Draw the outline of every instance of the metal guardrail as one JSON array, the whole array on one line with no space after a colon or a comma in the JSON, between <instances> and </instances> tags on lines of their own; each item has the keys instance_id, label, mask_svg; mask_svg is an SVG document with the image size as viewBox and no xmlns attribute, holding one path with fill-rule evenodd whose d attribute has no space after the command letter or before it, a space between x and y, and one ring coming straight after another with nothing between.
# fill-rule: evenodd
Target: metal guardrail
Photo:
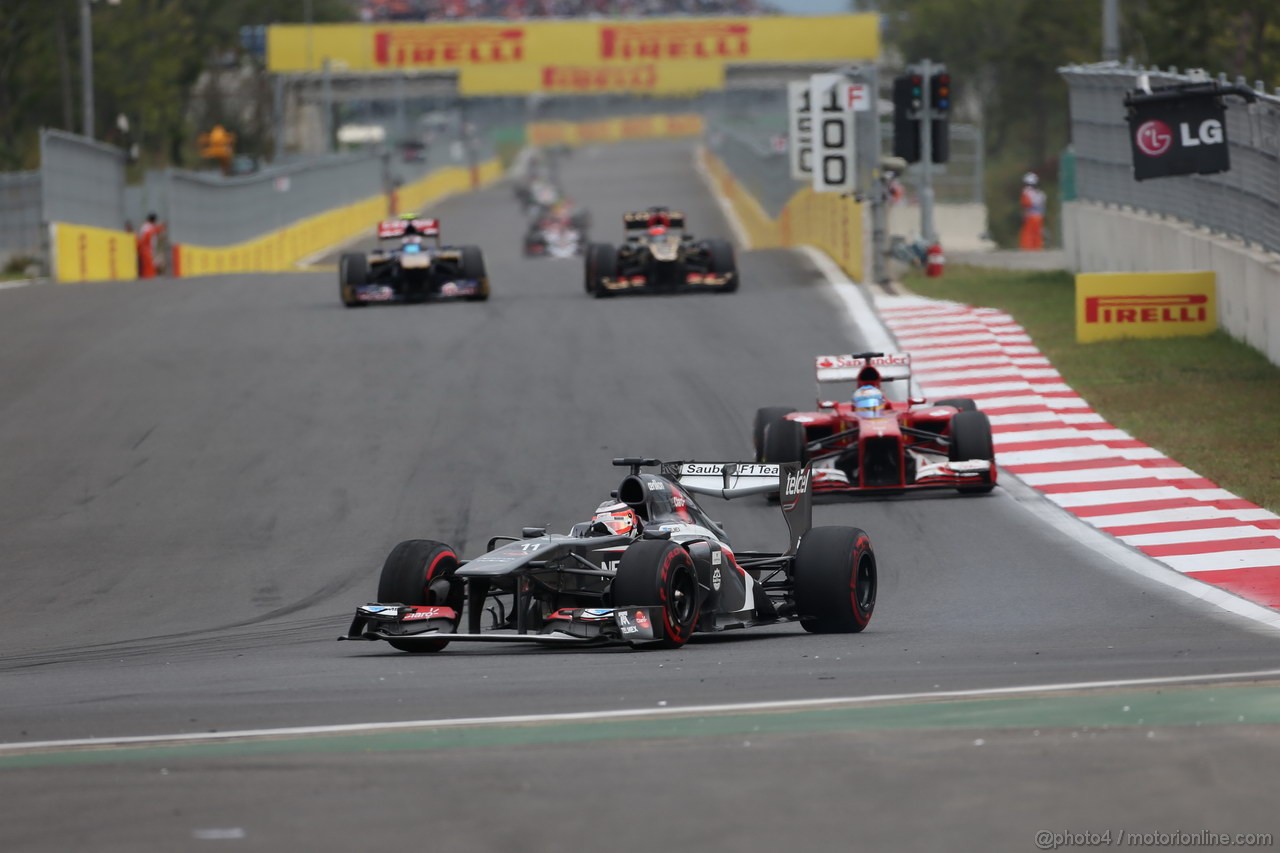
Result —
<instances>
[{"instance_id":1,"label":"metal guardrail","mask_svg":"<svg viewBox=\"0 0 1280 853\"><path fill-rule=\"evenodd\" d=\"M125 156L119 149L65 132L45 129L41 133L41 218L44 223L63 222L118 230L123 228L126 218L124 198L125 176L124 172Z\"/></svg>"},{"instance_id":2,"label":"metal guardrail","mask_svg":"<svg viewBox=\"0 0 1280 853\"><path fill-rule=\"evenodd\" d=\"M707 147L717 156L760 203L770 217L776 218L801 185L790 177L790 165L785 150L779 151L773 147L770 135L748 132L728 124L713 125L709 123L706 138Z\"/></svg>"},{"instance_id":3,"label":"metal guardrail","mask_svg":"<svg viewBox=\"0 0 1280 853\"><path fill-rule=\"evenodd\" d=\"M382 159L374 152L321 158L308 162L274 168L245 176L233 177L179 170L165 170L162 179L163 218L167 221L170 241L211 246L230 245L258 237L267 232L343 204L384 191L384 169Z\"/></svg>"},{"instance_id":4,"label":"metal guardrail","mask_svg":"<svg viewBox=\"0 0 1280 853\"><path fill-rule=\"evenodd\" d=\"M0 174L0 255L38 256L43 241L40 210L40 173L35 171Z\"/></svg>"},{"instance_id":5,"label":"metal guardrail","mask_svg":"<svg viewBox=\"0 0 1280 853\"><path fill-rule=\"evenodd\" d=\"M1140 182L1133 179L1131 146L1123 99L1126 92L1137 88L1140 75L1146 74L1152 86L1208 80L1202 72L1188 73L1110 62L1059 68L1069 87L1072 144L1075 158L1075 190L1079 199L1127 207L1150 213L1173 217L1224 235L1233 236L1273 252L1280 252L1280 89L1270 96L1260 81L1253 86L1258 100L1252 104L1230 103L1226 115L1232 170L1220 174L1170 177ZM1234 82L1247 86L1242 77ZM1227 82L1225 74L1216 79Z\"/></svg>"}]
</instances>

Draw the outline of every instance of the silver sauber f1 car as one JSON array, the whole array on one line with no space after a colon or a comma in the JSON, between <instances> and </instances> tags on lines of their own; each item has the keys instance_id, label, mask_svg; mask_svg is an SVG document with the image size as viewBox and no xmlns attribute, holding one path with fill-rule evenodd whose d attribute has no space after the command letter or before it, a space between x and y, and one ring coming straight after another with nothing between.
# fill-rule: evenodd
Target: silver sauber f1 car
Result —
<instances>
[{"instance_id":1,"label":"silver sauber f1 car","mask_svg":"<svg viewBox=\"0 0 1280 853\"><path fill-rule=\"evenodd\" d=\"M875 609L877 565L867 533L852 527L811 527L811 475L804 466L749 463L661 463L653 459L623 458L613 464L631 468L612 497L598 507L592 517L563 534L547 533L544 528L525 528L519 536L494 536L483 554L464 560L449 546L433 540L410 540L395 546L382 568L376 602L358 607L346 640L382 640L405 652L437 652L455 640L573 645L615 643L680 647L694 634L794 621L812 633L862 632ZM776 553L735 549L720 524L710 519L696 501L694 494L731 498L777 491L790 535L789 547Z\"/></svg>"},{"instance_id":2,"label":"silver sauber f1 car","mask_svg":"<svg viewBox=\"0 0 1280 853\"><path fill-rule=\"evenodd\" d=\"M663 207L654 207L647 210L624 214L626 241L619 247L604 243L590 244L585 259L585 290L599 298L622 294L691 292L734 292L738 289L739 278L732 246L728 241L715 239L699 240L684 231L685 214Z\"/></svg>"},{"instance_id":3,"label":"silver sauber f1 car","mask_svg":"<svg viewBox=\"0 0 1280 853\"><path fill-rule=\"evenodd\" d=\"M819 397L815 411L799 412L789 407L765 407L756 412L753 431L757 461L776 463L790 462L813 465L814 493L890 493L927 488L954 488L963 493L988 493L996 486L997 474L989 418L968 398L941 399L931 403L911 395L909 354L866 352L857 354L818 356L815 363ZM848 400L834 400L824 394L824 386L833 383L851 384L854 390ZM892 381L905 383L909 402L890 401L881 388Z\"/></svg>"},{"instance_id":4,"label":"silver sauber f1 car","mask_svg":"<svg viewBox=\"0 0 1280 853\"><path fill-rule=\"evenodd\" d=\"M489 283L481 250L476 246L449 246L441 244L439 220L407 216L380 222L376 231L381 247L367 253L345 253L340 256L339 279L341 300L347 308L377 303L420 302L442 298L460 298L472 301L483 301L489 297Z\"/></svg>"}]
</instances>

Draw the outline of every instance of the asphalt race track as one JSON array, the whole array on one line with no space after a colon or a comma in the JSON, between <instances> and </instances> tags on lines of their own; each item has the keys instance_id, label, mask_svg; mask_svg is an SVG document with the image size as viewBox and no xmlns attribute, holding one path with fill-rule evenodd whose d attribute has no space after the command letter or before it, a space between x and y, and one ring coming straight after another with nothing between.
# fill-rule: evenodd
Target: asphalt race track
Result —
<instances>
[{"instance_id":1,"label":"asphalt race track","mask_svg":"<svg viewBox=\"0 0 1280 853\"><path fill-rule=\"evenodd\" d=\"M819 505L814 523L855 524L870 532L882 572L877 612L863 635L812 637L793 625L698 640L675 652L453 646L438 656L408 656L378 644L336 643L356 605L372 599L383 557L402 538L438 538L473 556L490 536L542 524L561 530L586 517L621 477L608 460L623 453L699 459L750 458L750 418L758 405L811 403L813 354L861 348L828 287L798 254L780 250L739 253L744 285L737 295L596 300L583 293L580 262L523 258L522 217L507 185L439 204L445 238L483 245L494 291L490 302L343 309L333 272L12 289L0 295L0 743L587 711L611 711L1251 672L1280 667L1280 636L1135 575L1081 541L1085 528L1047 526L1040 501L1019 489ZM290 740L132 753L58 751L15 757L0 749L0 850L202 850L215 840L239 849L563 850L578 847L721 849L1032 849L1035 829L1275 832L1276 693L1212 684L1100 700L1125 711L1083 709L1078 691L1057 695L1043 732L975 699L938 718L835 721L806 716L715 722L684 739L680 718L641 719L606 730L504 726L474 737ZM567 189L593 211L596 240L620 237L622 211L661 203L684 209L694 234L731 236L684 143L643 143L577 151L563 168ZM743 547L775 547L785 531L777 508L747 501L709 508ZM1250 703L1269 725L1211 725L1213 701ZM1109 719L1153 702L1144 723Z\"/></svg>"}]
</instances>

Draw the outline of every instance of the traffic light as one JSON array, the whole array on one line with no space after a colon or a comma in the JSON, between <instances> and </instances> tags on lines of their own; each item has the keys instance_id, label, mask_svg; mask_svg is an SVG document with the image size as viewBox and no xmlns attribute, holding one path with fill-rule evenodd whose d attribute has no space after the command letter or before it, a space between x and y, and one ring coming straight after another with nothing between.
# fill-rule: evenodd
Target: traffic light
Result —
<instances>
[{"instance_id":1,"label":"traffic light","mask_svg":"<svg viewBox=\"0 0 1280 853\"><path fill-rule=\"evenodd\" d=\"M949 74L944 71L932 73L930 77L930 103L936 117L945 116L949 114L951 103L951 87Z\"/></svg>"},{"instance_id":2,"label":"traffic light","mask_svg":"<svg viewBox=\"0 0 1280 853\"><path fill-rule=\"evenodd\" d=\"M228 131L220 125L215 125L210 132L199 135L198 142L200 155L203 159L216 160L223 164L224 169L228 167L234 155L234 147L237 135Z\"/></svg>"},{"instance_id":3,"label":"traffic light","mask_svg":"<svg viewBox=\"0 0 1280 853\"><path fill-rule=\"evenodd\" d=\"M893 85L894 120L893 153L910 163L919 162L921 154L920 123L919 117L923 104L922 76L918 74L906 74L895 77Z\"/></svg>"},{"instance_id":4,"label":"traffic light","mask_svg":"<svg viewBox=\"0 0 1280 853\"><path fill-rule=\"evenodd\" d=\"M931 73L929 82L930 90L930 104L932 116L931 127L931 158L933 163L946 163L949 158L949 116L952 103L952 93L950 75L944 70Z\"/></svg>"}]
</instances>

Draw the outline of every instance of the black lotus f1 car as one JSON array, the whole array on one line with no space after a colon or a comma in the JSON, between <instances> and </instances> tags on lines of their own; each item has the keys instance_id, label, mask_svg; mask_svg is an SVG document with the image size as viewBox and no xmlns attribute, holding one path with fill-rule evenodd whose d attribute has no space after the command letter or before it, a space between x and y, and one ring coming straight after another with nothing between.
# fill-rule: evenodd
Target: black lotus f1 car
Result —
<instances>
[{"instance_id":1,"label":"black lotus f1 car","mask_svg":"<svg viewBox=\"0 0 1280 853\"><path fill-rule=\"evenodd\" d=\"M715 239L698 240L684 230L685 218L683 213L662 207L654 207L647 210L623 214L627 240L620 246L604 243L591 244L587 249L585 263L585 290L599 298L622 294L691 292L705 291L726 293L738 290L739 278L732 245L728 241Z\"/></svg>"},{"instance_id":2,"label":"black lotus f1 car","mask_svg":"<svg viewBox=\"0 0 1280 853\"><path fill-rule=\"evenodd\" d=\"M381 640L405 652L438 652L455 640L573 645L615 643L679 647L696 634L797 620L807 632L858 633L866 627L876 604L877 565L868 534L854 527L811 527L811 472L798 464L662 462L653 459L623 458L613 464L631 468L612 498L566 534L548 534L544 528L525 528L520 536L495 536L482 555L464 561L450 546L433 540L411 540L398 544L383 563L377 602L359 606L344 640ZM701 509L693 494L730 498L776 492L791 536L785 552L735 551L724 529Z\"/></svg>"},{"instance_id":3,"label":"black lotus f1 car","mask_svg":"<svg viewBox=\"0 0 1280 853\"><path fill-rule=\"evenodd\" d=\"M489 283L481 250L476 246L449 246L441 244L439 220L410 216L382 221L377 228L377 236L383 245L368 253L345 253L340 256L339 277L341 301L348 308L379 303L422 302L438 298L483 301L489 297Z\"/></svg>"}]
</instances>

